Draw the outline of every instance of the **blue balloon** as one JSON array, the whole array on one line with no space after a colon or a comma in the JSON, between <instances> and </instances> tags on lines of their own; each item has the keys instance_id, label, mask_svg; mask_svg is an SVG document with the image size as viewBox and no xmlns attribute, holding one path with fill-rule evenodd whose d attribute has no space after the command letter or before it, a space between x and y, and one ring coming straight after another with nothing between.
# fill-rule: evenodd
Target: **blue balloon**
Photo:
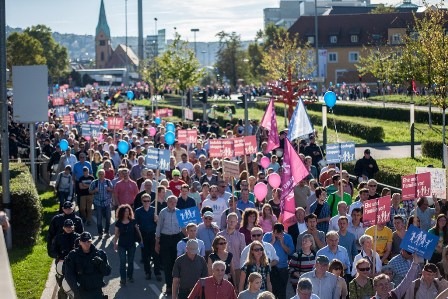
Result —
<instances>
[{"instance_id":1,"label":"blue balloon","mask_svg":"<svg viewBox=\"0 0 448 299\"><path fill-rule=\"evenodd\" d=\"M80 104L84 104L84 99L82 98L79 99Z\"/></svg>"},{"instance_id":2,"label":"blue balloon","mask_svg":"<svg viewBox=\"0 0 448 299\"><path fill-rule=\"evenodd\" d=\"M118 142L118 150L122 155L123 153L123 155L127 153L129 149L129 145L126 141L122 140Z\"/></svg>"},{"instance_id":3,"label":"blue balloon","mask_svg":"<svg viewBox=\"0 0 448 299\"><path fill-rule=\"evenodd\" d=\"M324 95L324 100L326 105L330 108L332 108L336 103L337 97L336 99L336 94L332 91L327 91Z\"/></svg>"},{"instance_id":4,"label":"blue balloon","mask_svg":"<svg viewBox=\"0 0 448 299\"><path fill-rule=\"evenodd\" d=\"M169 145L170 145L174 144L175 138L175 136L173 132L172 131L168 131L170 132L165 133L165 142Z\"/></svg>"},{"instance_id":5,"label":"blue balloon","mask_svg":"<svg viewBox=\"0 0 448 299\"><path fill-rule=\"evenodd\" d=\"M160 117L156 117L155 120L156 125L160 125L161 121L161 118Z\"/></svg>"},{"instance_id":6,"label":"blue balloon","mask_svg":"<svg viewBox=\"0 0 448 299\"><path fill-rule=\"evenodd\" d=\"M169 132L175 132L175 127L173 123L170 122L166 124L166 131Z\"/></svg>"},{"instance_id":7,"label":"blue balloon","mask_svg":"<svg viewBox=\"0 0 448 299\"><path fill-rule=\"evenodd\" d=\"M59 144L61 151L66 151L68 148L69 144L67 140L66 139L62 139Z\"/></svg>"},{"instance_id":8,"label":"blue balloon","mask_svg":"<svg viewBox=\"0 0 448 299\"><path fill-rule=\"evenodd\" d=\"M106 103L107 103L107 104L109 107L112 103L110 99L108 99Z\"/></svg>"},{"instance_id":9,"label":"blue balloon","mask_svg":"<svg viewBox=\"0 0 448 299\"><path fill-rule=\"evenodd\" d=\"M127 96L129 100L130 98L130 100L134 99L134 95L133 91L127 91Z\"/></svg>"}]
</instances>

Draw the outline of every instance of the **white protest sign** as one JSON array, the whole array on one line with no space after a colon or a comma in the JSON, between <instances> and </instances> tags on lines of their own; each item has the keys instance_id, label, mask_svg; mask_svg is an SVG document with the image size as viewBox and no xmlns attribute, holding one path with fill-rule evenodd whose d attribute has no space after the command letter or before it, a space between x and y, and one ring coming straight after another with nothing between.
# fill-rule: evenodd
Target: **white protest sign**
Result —
<instances>
[{"instance_id":1,"label":"white protest sign","mask_svg":"<svg viewBox=\"0 0 448 299\"><path fill-rule=\"evenodd\" d=\"M432 193L434 193L435 194L437 198L446 198L446 169L441 168L423 167L416 167L416 173L421 173L430 172L431 174L431 187Z\"/></svg>"},{"instance_id":2,"label":"white protest sign","mask_svg":"<svg viewBox=\"0 0 448 299\"><path fill-rule=\"evenodd\" d=\"M223 171L225 176L230 177L239 177L240 173L239 167L239 163L225 160L222 161L223 165Z\"/></svg>"},{"instance_id":3,"label":"white protest sign","mask_svg":"<svg viewBox=\"0 0 448 299\"><path fill-rule=\"evenodd\" d=\"M126 117L128 113L128 107L127 103L119 103L119 115L123 117Z\"/></svg>"},{"instance_id":4,"label":"white protest sign","mask_svg":"<svg viewBox=\"0 0 448 299\"><path fill-rule=\"evenodd\" d=\"M193 120L193 110L189 109L190 108L185 108L185 119L188 120Z\"/></svg>"}]
</instances>

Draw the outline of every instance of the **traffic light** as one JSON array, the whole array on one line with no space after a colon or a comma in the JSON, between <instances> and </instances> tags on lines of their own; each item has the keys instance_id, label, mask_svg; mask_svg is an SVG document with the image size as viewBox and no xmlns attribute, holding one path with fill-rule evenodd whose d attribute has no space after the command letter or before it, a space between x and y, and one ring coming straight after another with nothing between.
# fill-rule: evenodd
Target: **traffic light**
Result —
<instances>
[{"instance_id":1,"label":"traffic light","mask_svg":"<svg viewBox=\"0 0 448 299\"><path fill-rule=\"evenodd\" d=\"M237 97L238 99L239 100L235 103L239 106L243 108L245 108L245 104L247 99L246 96L246 94L243 94Z\"/></svg>"},{"instance_id":2,"label":"traffic light","mask_svg":"<svg viewBox=\"0 0 448 299\"><path fill-rule=\"evenodd\" d=\"M207 103L207 93L204 89L203 91L201 91L198 93L199 97L199 101L200 101L205 104Z\"/></svg>"}]
</instances>

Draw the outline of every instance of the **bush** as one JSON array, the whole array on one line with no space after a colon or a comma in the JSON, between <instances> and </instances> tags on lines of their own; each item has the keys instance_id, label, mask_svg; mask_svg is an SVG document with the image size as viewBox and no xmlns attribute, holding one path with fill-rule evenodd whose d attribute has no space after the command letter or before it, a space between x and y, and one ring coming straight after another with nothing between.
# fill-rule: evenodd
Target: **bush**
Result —
<instances>
[{"instance_id":1,"label":"bush","mask_svg":"<svg viewBox=\"0 0 448 299\"><path fill-rule=\"evenodd\" d=\"M423 141L421 144L422 151L422 155L428 157L442 160L443 158L443 145L441 141Z\"/></svg>"},{"instance_id":2,"label":"bush","mask_svg":"<svg viewBox=\"0 0 448 299\"><path fill-rule=\"evenodd\" d=\"M371 106L366 104L366 106L355 105L351 105L338 102L333 108L333 110L336 115L372 118L393 121L399 121L410 122L410 113L409 109L397 108L393 108L389 107L385 108L377 106ZM429 115L427 111L415 110L415 123L429 123ZM442 114L437 112L432 112L432 123L436 125L442 125ZM322 103L311 103L306 105L307 110L322 112Z\"/></svg>"},{"instance_id":3,"label":"bush","mask_svg":"<svg viewBox=\"0 0 448 299\"><path fill-rule=\"evenodd\" d=\"M16 247L23 247L32 246L36 243L40 229L42 214L42 207L36 188L29 170L25 164L11 163L10 166L10 189L11 211L11 223L13 246ZM0 193L0 200L3 205L3 199Z\"/></svg>"}]
</instances>

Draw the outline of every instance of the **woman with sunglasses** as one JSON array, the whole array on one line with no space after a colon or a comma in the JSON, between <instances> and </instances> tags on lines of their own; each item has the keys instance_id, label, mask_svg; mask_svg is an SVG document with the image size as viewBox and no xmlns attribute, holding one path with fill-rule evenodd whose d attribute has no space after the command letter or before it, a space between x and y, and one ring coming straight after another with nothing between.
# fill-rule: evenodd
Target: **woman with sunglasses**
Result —
<instances>
[{"instance_id":1,"label":"woman with sunglasses","mask_svg":"<svg viewBox=\"0 0 448 299\"><path fill-rule=\"evenodd\" d=\"M219 235L214 238L212 245L212 253L208 257L207 264L209 276L212 276L213 272L212 270L212 266L215 261L222 261L226 264L226 268L224 278L230 282L235 285L233 279L236 275L232 266L232 262L233 254L227 251L227 241L225 237Z\"/></svg>"},{"instance_id":2,"label":"woman with sunglasses","mask_svg":"<svg viewBox=\"0 0 448 299\"><path fill-rule=\"evenodd\" d=\"M270 268L268 259L264 251L264 248L261 242L257 241L253 241L250 245L249 249L249 253L245 263L241 270L239 286L239 292L243 292L243 289L247 288L247 283L248 277L250 273L257 272L262 275L262 282L260 290L264 291L267 290L272 292L272 287L270 279Z\"/></svg>"},{"instance_id":3,"label":"woman with sunglasses","mask_svg":"<svg viewBox=\"0 0 448 299\"><path fill-rule=\"evenodd\" d=\"M356 276L349 284L349 299L364 299L371 298L375 293L373 286L373 279L369 277L370 270L370 264L368 260L363 258L358 260L354 266L357 270Z\"/></svg>"},{"instance_id":4,"label":"woman with sunglasses","mask_svg":"<svg viewBox=\"0 0 448 299\"><path fill-rule=\"evenodd\" d=\"M337 276L337 283L339 287L341 290L341 298L346 298L348 294L347 285L344 276L343 263L336 259L334 259L330 262L329 266L329 270L328 271L336 276Z\"/></svg>"}]
</instances>

